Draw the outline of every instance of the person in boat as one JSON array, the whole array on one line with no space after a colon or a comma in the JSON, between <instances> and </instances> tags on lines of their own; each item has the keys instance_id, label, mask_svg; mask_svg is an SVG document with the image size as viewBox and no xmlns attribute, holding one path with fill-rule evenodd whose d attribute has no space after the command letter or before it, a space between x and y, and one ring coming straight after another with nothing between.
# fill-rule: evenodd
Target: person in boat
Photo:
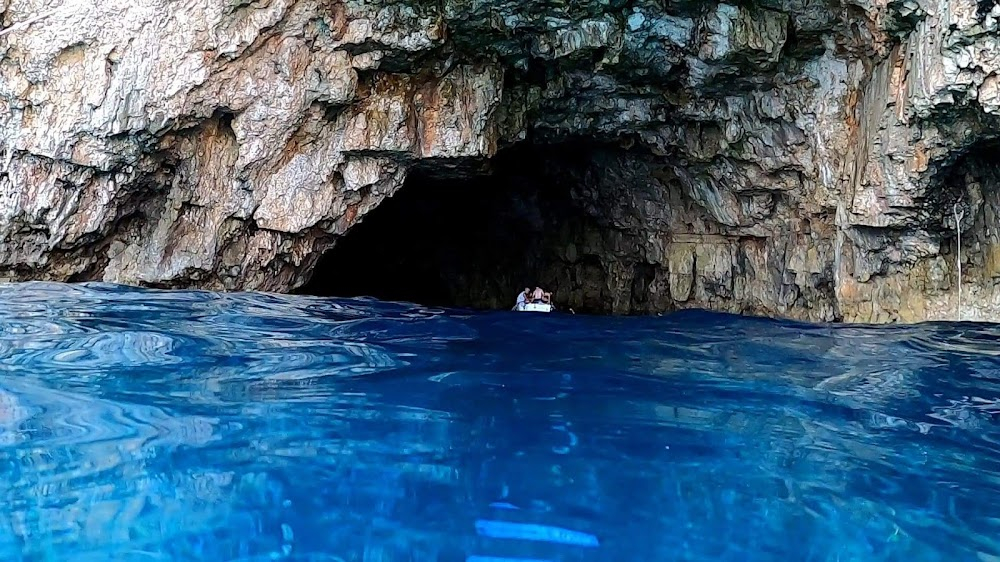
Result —
<instances>
[{"instance_id":1,"label":"person in boat","mask_svg":"<svg viewBox=\"0 0 1000 562\"><path fill-rule=\"evenodd\" d=\"M551 293L545 291L539 287L536 287L531 295L533 303L538 303L551 304Z\"/></svg>"},{"instance_id":2,"label":"person in boat","mask_svg":"<svg viewBox=\"0 0 1000 562\"><path fill-rule=\"evenodd\" d=\"M532 294L530 287L525 287L523 291L519 293L513 310L522 310L527 302L531 298Z\"/></svg>"}]
</instances>

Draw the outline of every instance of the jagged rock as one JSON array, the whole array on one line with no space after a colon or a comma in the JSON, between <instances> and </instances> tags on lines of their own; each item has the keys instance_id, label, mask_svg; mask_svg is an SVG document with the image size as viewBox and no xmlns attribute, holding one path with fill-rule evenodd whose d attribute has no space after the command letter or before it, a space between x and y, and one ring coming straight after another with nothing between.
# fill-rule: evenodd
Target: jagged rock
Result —
<instances>
[{"instance_id":1,"label":"jagged rock","mask_svg":"<svg viewBox=\"0 0 1000 562\"><path fill-rule=\"evenodd\" d=\"M495 198L544 241L531 267L514 273L546 280L562 304L608 312L654 312L692 306L806 319L887 322L947 318L958 315L955 212L961 211L964 317L1000 319L997 170L991 152L1000 138L1000 11L975 0L759 0L755 2L446 0L438 3L346 0L262 0L254 2L83 0L56 5L44 0L0 0L0 58L0 271L3 279L101 280L157 286L289 291L308 282L321 256L402 188L415 169L442 181L475 180L507 146L533 142L540 151L584 138L587 163L552 155L535 179L564 189L563 209L576 214L558 222L526 194ZM451 289L455 302L503 307L524 280L456 273Z\"/></svg>"}]
</instances>

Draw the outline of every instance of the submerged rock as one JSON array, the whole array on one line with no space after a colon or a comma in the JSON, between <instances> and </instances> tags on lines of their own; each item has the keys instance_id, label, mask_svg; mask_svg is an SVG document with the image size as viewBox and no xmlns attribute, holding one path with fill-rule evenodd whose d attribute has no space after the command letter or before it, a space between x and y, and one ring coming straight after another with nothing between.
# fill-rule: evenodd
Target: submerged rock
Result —
<instances>
[{"instance_id":1,"label":"submerged rock","mask_svg":"<svg viewBox=\"0 0 1000 562\"><path fill-rule=\"evenodd\" d=\"M549 158L529 183L560 186L565 217L557 220L523 192L511 191L495 214L515 214L536 225L531 259L507 278L481 278L471 263L448 278L448 291L456 304L507 306L521 285L543 279L562 304L608 313L654 312L690 306L816 320L884 322L953 318L959 314L955 215L960 211L963 317L1000 319L1000 239L995 224L1000 208L994 147L1000 146L1000 11L975 0L758 0L754 2L449 0L434 2L293 0L168 2L164 0L0 0L0 78L0 231L0 275L3 279L97 280L154 286L293 291L309 281L321 256L402 187L413 171L473 188L508 146L531 144L547 155L572 142L578 158ZM480 253L486 262L506 246L499 242ZM331 275L367 264L340 263Z\"/></svg>"}]
</instances>

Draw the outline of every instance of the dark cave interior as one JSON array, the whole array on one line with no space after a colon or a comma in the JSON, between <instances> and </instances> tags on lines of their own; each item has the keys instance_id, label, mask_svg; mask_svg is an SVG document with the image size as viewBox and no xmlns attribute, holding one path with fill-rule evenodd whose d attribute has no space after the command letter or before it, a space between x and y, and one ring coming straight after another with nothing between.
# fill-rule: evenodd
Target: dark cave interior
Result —
<instances>
[{"instance_id":1,"label":"dark cave interior","mask_svg":"<svg viewBox=\"0 0 1000 562\"><path fill-rule=\"evenodd\" d=\"M482 174L457 179L437 176L433 167L412 170L404 186L356 225L322 257L309 283L299 291L305 294L342 297L369 296L384 300L414 302L422 305L504 310L512 307L521 288L539 286L552 291L556 308L593 313L609 313L605 264L598 249L611 230L594 176L602 174L601 158L615 154L620 162L625 148L582 141L547 145L522 143L501 151ZM610 235L620 240L621 233Z\"/></svg>"}]
</instances>

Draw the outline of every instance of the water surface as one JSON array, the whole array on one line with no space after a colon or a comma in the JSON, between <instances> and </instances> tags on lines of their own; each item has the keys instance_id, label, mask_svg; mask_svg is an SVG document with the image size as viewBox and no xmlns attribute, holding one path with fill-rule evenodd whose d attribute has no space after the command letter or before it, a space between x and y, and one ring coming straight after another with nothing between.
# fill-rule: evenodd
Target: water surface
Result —
<instances>
[{"instance_id":1,"label":"water surface","mask_svg":"<svg viewBox=\"0 0 1000 562\"><path fill-rule=\"evenodd\" d=\"M164 292L99 285L19 284L0 287L0 555L4 561L435 561L478 562L581 561L1000 561L1000 328L974 324L929 324L907 327L832 327L688 312L651 319L449 311L373 301L205 292Z\"/></svg>"}]
</instances>

